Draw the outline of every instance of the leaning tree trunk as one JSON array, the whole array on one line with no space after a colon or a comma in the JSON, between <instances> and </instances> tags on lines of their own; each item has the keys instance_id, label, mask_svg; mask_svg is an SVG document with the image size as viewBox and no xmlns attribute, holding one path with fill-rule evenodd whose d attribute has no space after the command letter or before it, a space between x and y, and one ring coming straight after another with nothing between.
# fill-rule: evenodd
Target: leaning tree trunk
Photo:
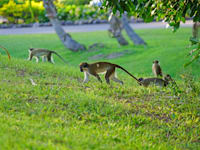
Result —
<instances>
[{"instance_id":1,"label":"leaning tree trunk","mask_svg":"<svg viewBox=\"0 0 200 150\"><path fill-rule=\"evenodd\" d=\"M109 17L109 20L108 20L110 24L110 28L108 30L109 35L112 37L116 38L119 44L122 45L128 45L128 43L124 37L123 36L121 32L121 31L123 28L121 20L118 18L112 13L111 13Z\"/></svg>"},{"instance_id":2,"label":"leaning tree trunk","mask_svg":"<svg viewBox=\"0 0 200 150\"><path fill-rule=\"evenodd\" d=\"M73 51L85 50L86 49L85 46L79 43L72 39L72 38L69 34L65 32L56 16L57 14L56 9L53 3L53 0L43 0L43 4L46 10L46 16L48 17L52 24L57 34L62 42L65 46L66 47L69 49Z\"/></svg>"},{"instance_id":3,"label":"leaning tree trunk","mask_svg":"<svg viewBox=\"0 0 200 150\"><path fill-rule=\"evenodd\" d=\"M137 35L134 31L130 26L128 22L128 20L126 14L123 14L122 16L122 20L123 26L126 32L129 37L133 42L135 45L146 45L145 41Z\"/></svg>"},{"instance_id":4,"label":"leaning tree trunk","mask_svg":"<svg viewBox=\"0 0 200 150\"><path fill-rule=\"evenodd\" d=\"M192 30L193 38L199 39L200 36L199 33L200 35L199 30L200 26L200 22L195 22L194 21Z\"/></svg>"}]
</instances>

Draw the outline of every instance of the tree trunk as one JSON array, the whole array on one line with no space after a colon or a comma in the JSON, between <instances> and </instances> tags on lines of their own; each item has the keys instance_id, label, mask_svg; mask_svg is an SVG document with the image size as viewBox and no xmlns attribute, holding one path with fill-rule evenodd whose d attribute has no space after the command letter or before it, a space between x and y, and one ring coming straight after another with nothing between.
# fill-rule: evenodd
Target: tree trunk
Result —
<instances>
[{"instance_id":1,"label":"tree trunk","mask_svg":"<svg viewBox=\"0 0 200 150\"><path fill-rule=\"evenodd\" d=\"M128 22L128 20L126 14L123 14L122 16L122 20L123 26L126 32L129 37L133 42L135 45L146 45L145 41L137 35L134 31L130 26Z\"/></svg>"},{"instance_id":2,"label":"tree trunk","mask_svg":"<svg viewBox=\"0 0 200 150\"><path fill-rule=\"evenodd\" d=\"M35 20L35 18L32 6L32 0L29 0L29 8L31 15L31 21L34 22Z\"/></svg>"},{"instance_id":3,"label":"tree trunk","mask_svg":"<svg viewBox=\"0 0 200 150\"><path fill-rule=\"evenodd\" d=\"M192 30L193 38L199 39L199 34L200 22L195 22L194 21Z\"/></svg>"},{"instance_id":4,"label":"tree trunk","mask_svg":"<svg viewBox=\"0 0 200 150\"><path fill-rule=\"evenodd\" d=\"M112 13L111 13L109 17L109 20L108 20L110 24L110 28L108 30L109 36L116 38L119 44L122 45L128 45L128 43L124 37L123 36L121 32L121 31L123 28L121 20L118 18Z\"/></svg>"},{"instance_id":5,"label":"tree trunk","mask_svg":"<svg viewBox=\"0 0 200 150\"><path fill-rule=\"evenodd\" d=\"M58 36L62 42L65 46L66 47L72 51L86 50L85 46L79 43L72 39L72 38L69 34L65 32L56 16L57 14L56 9L53 3L53 0L43 0L43 4L45 9L46 9L46 15L49 19L53 26Z\"/></svg>"}]
</instances>

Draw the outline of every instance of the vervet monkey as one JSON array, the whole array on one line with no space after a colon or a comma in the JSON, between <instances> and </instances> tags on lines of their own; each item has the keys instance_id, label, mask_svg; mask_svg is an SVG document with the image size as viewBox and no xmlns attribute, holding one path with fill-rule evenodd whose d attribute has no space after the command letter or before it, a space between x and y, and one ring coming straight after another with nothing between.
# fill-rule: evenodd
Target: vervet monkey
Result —
<instances>
[{"instance_id":1,"label":"vervet monkey","mask_svg":"<svg viewBox=\"0 0 200 150\"><path fill-rule=\"evenodd\" d=\"M106 83L109 84L110 84L110 79L112 79L112 80L121 84L123 84L123 82L121 80L117 79L115 72L115 69L118 68L122 69L124 71L132 77L137 81L139 82L139 80L126 70L120 66L116 64L114 64L107 62L98 62L90 64L86 63L88 62L84 62L80 64L80 71L83 72L84 72L84 79L83 83L87 83L89 80L89 75L91 75L95 76L101 83L102 81L99 76L98 74L102 73L106 73L105 75Z\"/></svg>"},{"instance_id":2,"label":"vervet monkey","mask_svg":"<svg viewBox=\"0 0 200 150\"><path fill-rule=\"evenodd\" d=\"M140 78L138 79L140 83L140 85L144 85L142 86L147 87L152 84L152 85L156 85L160 86L165 87L169 84L170 81L173 81L174 84L175 82L168 73L164 78L165 79L157 78L144 78L146 79Z\"/></svg>"},{"instance_id":3,"label":"vervet monkey","mask_svg":"<svg viewBox=\"0 0 200 150\"><path fill-rule=\"evenodd\" d=\"M46 62L46 58L48 62L53 63L54 63L53 59L52 54L56 54L65 64L66 62L57 52L45 49L30 48L29 51L29 56L30 57L27 59L31 61L34 56L36 59L37 64L39 61L40 56L42 56L44 62L45 60Z\"/></svg>"},{"instance_id":4,"label":"vervet monkey","mask_svg":"<svg viewBox=\"0 0 200 150\"><path fill-rule=\"evenodd\" d=\"M11 57L7 49L0 45L0 48L4 49L6 52L8 56L8 58L10 61Z\"/></svg>"},{"instance_id":5,"label":"vervet monkey","mask_svg":"<svg viewBox=\"0 0 200 150\"><path fill-rule=\"evenodd\" d=\"M154 62L153 60L152 70L153 74L157 77L161 76L162 78L162 70L159 64L159 62L160 61L156 60Z\"/></svg>"}]
</instances>

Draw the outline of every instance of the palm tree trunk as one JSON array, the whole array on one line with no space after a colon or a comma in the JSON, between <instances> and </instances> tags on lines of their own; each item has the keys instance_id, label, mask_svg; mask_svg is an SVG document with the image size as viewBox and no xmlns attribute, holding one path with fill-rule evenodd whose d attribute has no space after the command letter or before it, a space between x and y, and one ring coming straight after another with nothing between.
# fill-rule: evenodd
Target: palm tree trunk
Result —
<instances>
[{"instance_id":1,"label":"palm tree trunk","mask_svg":"<svg viewBox=\"0 0 200 150\"><path fill-rule=\"evenodd\" d=\"M146 45L145 41L136 34L129 24L128 21L126 14L123 14L122 16L122 20L123 26L127 34L132 41L135 45Z\"/></svg>"},{"instance_id":2,"label":"palm tree trunk","mask_svg":"<svg viewBox=\"0 0 200 150\"><path fill-rule=\"evenodd\" d=\"M45 9L46 9L46 15L49 19L53 26L58 36L64 45L66 47L72 51L76 51L74 52L81 50L86 50L86 47L83 45L72 39L72 38L69 34L65 32L56 16L57 14L56 9L53 3L53 0L43 0L43 4Z\"/></svg>"},{"instance_id":3,"label":"palm tree trunk","mask_svg":"<svg viewBox=\"0 0 200 150\"><path fill-rule=\"evenodd\" d=\"M200 22L195 22L194 21L192 30L193 38L194 38L198 39L200 37L199 34Z\"/></svg>"},{"instance_id":4,"label":"palm tree trunk","mask_svg":"<svg viewBox=\"0 0 200 150\"><path fill-rule=\"evenodd\" d=\"M123 28L123 26L121 20L112 13L111 12L109 18L110 28L108 30L110 36L116 38L119 44L122 45L128 45L128 42L127 41L123 36L121 32L121 31Z\"/></svg>"}]
</instances>

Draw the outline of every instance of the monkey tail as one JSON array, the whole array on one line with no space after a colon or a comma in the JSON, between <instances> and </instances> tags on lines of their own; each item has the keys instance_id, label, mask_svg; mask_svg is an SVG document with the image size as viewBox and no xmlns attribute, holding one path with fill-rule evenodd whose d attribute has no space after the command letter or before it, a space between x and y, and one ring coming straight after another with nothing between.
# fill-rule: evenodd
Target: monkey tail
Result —
<instances>
[{"instance_id":1,"label":"monkey tail","mask_svg":"<svg viewBox=\"0 0 200 150\"><path fill-rule=\"evenodd\" d=\"M57 55L63 62L67 64L67 63L57 52L53 51L50 51L53 53Z\"/></svg>"},{"instance_id":2,"label":"monkey tail","mask_svg":"<svg viewBox=\"0 0 200 150\"><path fill-rule=\"evenodd\" d=\"M8 58L10 61L11 57L7 49L0 45L0 48L4 49L6 52L8 56Z\"/></svg>"},{"instance_id":3,"label":"monkey tail","mask_svg":"<svg viewBox=\"0 0 200 150\"><path fill-rule=\"evenodd\" d=\"M137 84L141 84L139 80L125 69L122 67L118 65L115 65L116 67L121 69L131 76L132 77L139 83Z\"/></svg>"}]
</instances>

